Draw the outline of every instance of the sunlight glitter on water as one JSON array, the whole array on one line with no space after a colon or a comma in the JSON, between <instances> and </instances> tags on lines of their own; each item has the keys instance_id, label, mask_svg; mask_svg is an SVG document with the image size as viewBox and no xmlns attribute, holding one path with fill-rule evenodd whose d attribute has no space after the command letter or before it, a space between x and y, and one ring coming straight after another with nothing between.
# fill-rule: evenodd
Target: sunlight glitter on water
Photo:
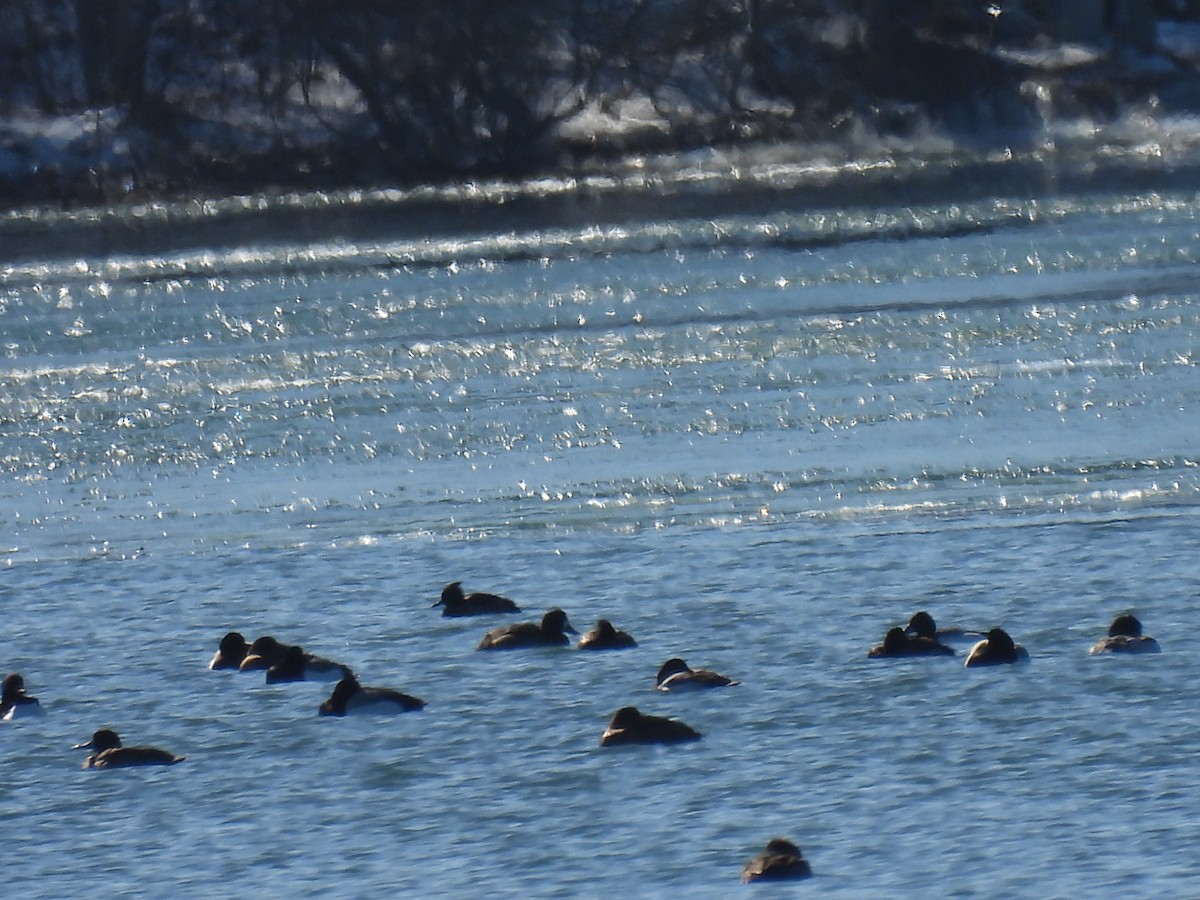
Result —
<instances>
[{"instance_id":1,"label":"sunlight glitter on water","mask_svg":"<svg viewBox=\"0 0 1200 900\"><path fill-rule=\"evenodd\" d=\"M0 797L0 821L40 840L5 872L32 897L77 894L86 871L107 871L132 892L204 891L231 859L258 889L295 895L421 893L541 896L635 890L640 896L726 897L744 853L778 829L806 845L824 894L1003 891L1048 896L1065 884L1125 890L1131 846L1153 894L1192 895L1196 877L1170 866L1191 833L1189 684L1200 676L1189 653L1169 652L1136 668L1086 656L1115 611L1135 606L1171 651L1192 626L1200 438L1194 193L1171 196L1094 195L851 208L816 206L547 227L527 219L450 234L281 242L278 235L147 258L25 260L0 273L0 415L6 667L23 670L52 712L40 729L4 730L12 791ZM328 722L315 714L321 691L202 671L221 633L275 633L429 699L428 710L395 723ZM496 658L473 652L485 624L443 619L430 606L448 580L513 594L532 618L559 604L578 628L603 615L636 634L640 647L619 658L552 652ZM949 624L1011 627L1034 658L1017 672L968 672L959 660L874 665L865 648L926 606ZM62 752L104 721L188 753L187 778L93 780ZM628 703L693 722L706 736L695 748L609 754L596 745L607 716ZM743 685L724 698L676 697L652 689L656 666L673 654L736 675ZM1136 723L1111 713L1115 695L1137 704ZM1011 802L1038 805L1038 817L1011 815ZM256 802L227 804L254 784Z\"/></svg>"}]
</instances>

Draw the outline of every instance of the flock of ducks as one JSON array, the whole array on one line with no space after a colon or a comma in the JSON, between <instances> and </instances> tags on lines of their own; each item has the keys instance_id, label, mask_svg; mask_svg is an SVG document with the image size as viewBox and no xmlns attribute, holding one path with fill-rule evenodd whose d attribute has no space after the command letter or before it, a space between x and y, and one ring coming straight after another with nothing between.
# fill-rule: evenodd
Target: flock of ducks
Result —
<instances>
[{"instance_id":1,"label":"flock of ducks","mask_svg":"<svg viewBox=\"0 0 1200 900\"><path fill-rule=\"evenodd\" d=\"M362 685L349 666L308 653L300 646L286 645L267 635L248 643L240 632L230 632L223 637L208 667L212 670L263 671L268 684L301 681L336 681L331 694L318 708L319 715L336 717L362 713L403 713L423 709L426 701L394 689ZM893 627L867 654L871 659L958 655L948 641L972 641L964 664L969 667L1010 664L1029 660L1029 653L1001 627L982 632L938 628L931 614L921 610L903 627ZM636 744L673 744L700 740L701 733L678 719L644 714L631 705L616 710L599 740L602 747ZM568 634L577 634L562 610L554 608L536 622L523 622L491 629L483 635L477 650L495 650L570 645ZM103 728L72 749L91 749L83 768L108 768L177 764L187 758L155 747L125 747L115 731ZM800 879L811 875L811 868L796 843L776 837L742 869L742 882ZM462 617L521 612L511 599L490 593L464 593L460 582L452 582L444 588L434 608L441 606L443 617ZM1134 615L1126 613L1114 618L1107 635L1090 648L1090 653L1159 653L1160 647ZM693 691L732 686L740 683L714 671L690 668L682 658L671 658L658 669L655 687L664 691ZM28 694L21 673L6 675L0 695L0 720L6 721L43 714L38 699ZM637 647L635 638L601 618L595 628L578 637L579 650L604 650Z\"/></svg>"},{"instance_id":2,"label":"flock of ducks","mask_svg":"<svg viewBox=\"0 0 1200 900\"><path fill-rule=\"evenodd\" d=\"M974 667L1016 663L1030 660L1028 651L1000 627L993 628L985 633L955 629L938 629L932 616L925 610L912 615L907 627L893 627L886 633L882 642L869 650L868 658L898 658L918 656L957 656L956 650L945 641L971 640L973 644L966 657L965 667ZM1144 635L1142 623L1132 614L1124 613L1114 618L1106 636L1091 647L1089 654L1118 653L1160 653L1160 647L1155 639Z\"/></svg>"}]
</instances>

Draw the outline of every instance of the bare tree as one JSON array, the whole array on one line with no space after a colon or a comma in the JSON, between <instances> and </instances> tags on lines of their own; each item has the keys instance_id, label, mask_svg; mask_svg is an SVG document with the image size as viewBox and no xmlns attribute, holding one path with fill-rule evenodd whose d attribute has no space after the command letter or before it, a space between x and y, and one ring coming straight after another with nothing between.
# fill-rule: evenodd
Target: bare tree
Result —
<instances>
[{"instance_id":1,"label":"bare tree","mask_svg":"<svg viewBox=\"0 0 1200 900\"><path fill-rule=\"evenodd\" d=\"M376 0L292 0L292 12L318 50L358 91L387 150L406 171L513 170L530 163L556 123L580 105L580 92L573 76L573 62L564 51L561 24L571 4L549 0L495 4L466 0L413 0L388 4Z\"/></svg>"}]
</instances>

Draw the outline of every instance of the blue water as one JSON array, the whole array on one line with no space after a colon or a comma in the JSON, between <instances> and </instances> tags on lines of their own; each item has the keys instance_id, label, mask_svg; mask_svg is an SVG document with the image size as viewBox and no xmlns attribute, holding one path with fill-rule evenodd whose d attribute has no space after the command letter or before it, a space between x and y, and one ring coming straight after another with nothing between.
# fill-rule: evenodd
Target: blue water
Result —
<instances>
[{"instance_id":1,"label":"blue water","mask_svg":"<svg viewBox=\"0 0 1200 900\"><path fill-rule=\"evenodd\" d=\"M1200 876L1193 858L1200 720L1190 689L1200 676L1189 642L1200 578L1200 394L1197 194L1186 187L889 205L796 205L602 225L550 223L413 238L290 240L287 234L163 255L80 256L47 243L43 258L0 261L0 668L22 672L48 716L0 725L0 835L11 896L64 897L95 889L148 898L249 890L268 896L731 896L743 863L776 834L801 844L816 876L801 889L828 896L1197 896ZM428 700L426 711L393 718L318 718L329 684L264 685L261 676L204 670L229 629L276 636L351 665L364 683L396 687ZM431 606L447 580L513 596L531 619L558 604L582 631L604 616L640 640L634 651L474 653L482 632L509 619L442 619ZM1030 665L968 672L959 660L867 661L866 649L922 607L946 624L1006 627L1032 654ZM705 739L685 747L600 749L598 739L612 711L625 704L687 720ZM171 769L84 772L75 745L101 726L189 757ZM1159 657L1089 658L1087 650L1122 610L1134 610L1165 649ZM739 678L741 686L712 694L665 695L651 689L658 665L671 655Z\"/></svg>"}]
</instances>

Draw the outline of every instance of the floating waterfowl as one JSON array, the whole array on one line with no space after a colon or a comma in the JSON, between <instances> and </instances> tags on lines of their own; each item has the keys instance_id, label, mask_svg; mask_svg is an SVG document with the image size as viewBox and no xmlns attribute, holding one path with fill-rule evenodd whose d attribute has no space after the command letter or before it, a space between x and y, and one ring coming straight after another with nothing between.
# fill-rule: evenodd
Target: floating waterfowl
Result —
<instances>
[{"instance_id":1,"label":"floating waterfowl","mask_svg":"<svg viewBox=\"0 0 1200 900\"><path fill-rule=\"evenodd\" d=\"M300 646L290 646L285 649L279 661L267 669L265 679L267 683L276 683L300 681L316 681L335 682L341 680L346 674L351 674L351 670L342 664L307 653Z\"/></svg>"},{"instance_id":2,"label":"floating waterfowl","mask_svg":"<svg viewBox=\"0 0 1200 900\"><path fill-rule=\"evenodd\" d=\"M600 740L601 746L612 746L630 744L672 744L697 740L701 738L701 733L682 722L674 719L642 714L637 708L629 706L618 709L613 715Z\"/></svg>"},{"instance_id":3,"label":"floating waterfowl","mask_svg":"<svg viewBox=\"0 0 1200 900\"><path fill-rule=\"evenodd\" d=\"M957 655L952 648L940 643L934 638L908 634L904 628L892 627L886 634L882 643L871 648L868 653L868 658L897 658L934 655L949 656Z\"/></svg>"},{"instance_id":4,"label":"floating waterfowl","mask_svg":"<svg viewBox=\"0 0 1200 900\"><path fill-rule=\"evenodd\" d=\"M223 637L215 654L208 666L209 670L239 669L249 652L250 647L241 633L237 632L229 632Z\"/></svg>"},{"instance_id":5,"label":"floating waterfowl","mask_svg":"<svg viewBox=\"0 0 1200 900\"><path fill-rule=\"evenodd\" d=\"M598 619L595 628L582 635L578 643L578 649L585 650L599 650L631 648L638 646L636 641L629 633L616 629L608 619Z\"/></svg>"},{"instance_id":6,"label":"floating waterfowl","mask_svg":"<svg viewBox=\"0 0 1200 900\"><path fill-rule=\"evenodd\" d=\"M962 642L967 641L974 643L983 638L983 632L954 627L939 629L934 618L929 612L922 610L912 616L904 630L907 635L927 638L942 643L947 641Z\"/></svg>"},{"instance_id":7,"label":"floating waterfowl","mask_svg":"<svg viewBox=\"0 0 1200 900\"><path fill-rule=\"evenodd\" d=\"M764 851L747 862L743 867L741 881L745 883L760 881L778 881L804 879L812 875L809 863L805 860L799 847L791 841L781 838L774 838L768 842Z\"/></svg>"},{"instance_id":8,"label":"floating waterfowl","mask_svg":"<svg viewBox=\"0 0 1200 900\"><path fill-rule=\"evenodd\" d=\"M680 691L699 690L736 685L740 683L724 675L706 669L691 669L682 658L671 658L660 667L656 677L656 689L664 691Z\"/></svg>"},{"instance_id":9,"label":"floating waterfowl","mask_svg":"<svg viewBox=\"0 0 1200 900\"><path fill-rule=\"evenodd\" d=\"M38 699L26 693L24 678L18 673L11 673L4 678L0 692L0 721L10 721L22 718L38 717L44 715L44 711Z\"/></svg>"},{"instance_id":10,"label":"floating waterfowl","mask_svg":"<svg viewBox=\"0 0 1200 900\"><path fill-rule=\"evenodd\" d=\"M540 623L532 622L525 622L493 629L485 634L477 648L481 650L513 649L527 647L569 645L570 641L565 632L577 633L569 623L566 614L560 609L555 608L545 614Z\"/></svg>"},{"instance_id":11,"label":"floating waterfowl","mask_svg":"<svg viewBox=\"0 0 1200 900\"><path fill-rule=\"evenodd\" d=\"M266 635L256 638L249 648L239 667L239 671L252 671L265 670L278 663L287 649L287 645L282 644L272 636Z\"/></svg>"},{"instance_id":12,"label":"floating waterfowl","mask_svg":"<svg viewBox=\"0 0 1200 900\"><path fill-rule=\"evenodd\" d=\"M84 761L83 768L109 768L151 765L170 765L183 761L187 757L174 755L168 751L152 747L124 747L117 733L108 729L102 729L95 732L90 741L77 745L72 749L90 749L96 751Z\"/></svg>"},{"instance_id":13,"label":"floating waterfowl","mask_svg":"<svg viewBox=\"0 0 1200 900\"><path fill-rule=\"evenodd\" d=\"M335 686L329 699L322 703L319 709L319 715L340 717L350 714L393 714L420 710L427 704L424 700L393 689L360 685L354 674L348 673Z\"/></svg>"},{"instance_id":14,"label":"floating waterfowl","mask_svg":"<svg viewBox=\"0 0 1200 900\"><path fill-rule=\"evenodd\" d=\"M1126 613L1116 617L1109 628L1108 635L1097 642L1090 650L1090 654L1113 653L1128 653L1132 654L1161 653L1161 648L1154 638L1143 635L1143 626L1136 616Z\"/></svg>"},{"instance_id":15,"label":"floating waterfowl","mask_svg":"<svg viewBox=\"0 0 1200 900\"><path fill-rule=\"evenodd\" d=\"M1028 652L1020 645L1015 643L1009 634L1000 627L989 629L984 640L977 643L971 650L964 665L971 667L1005 664L1027 661L1029 657Z\"/></svg>"},{"instance_id":16,"label":"floating waterfowl","mask_svg":"<svg viewBox=\"0 0 1200 900\"><path fill-rule=\"evenodd\" d=\"M520 608L514 601L502 596L484 592L474 592L464 595L460 581L447 584L443 589L440 598L433 606L443 606L442 615L446 617L462 617L488 614L520 612Z\"/></svg>"}]
</instances>

